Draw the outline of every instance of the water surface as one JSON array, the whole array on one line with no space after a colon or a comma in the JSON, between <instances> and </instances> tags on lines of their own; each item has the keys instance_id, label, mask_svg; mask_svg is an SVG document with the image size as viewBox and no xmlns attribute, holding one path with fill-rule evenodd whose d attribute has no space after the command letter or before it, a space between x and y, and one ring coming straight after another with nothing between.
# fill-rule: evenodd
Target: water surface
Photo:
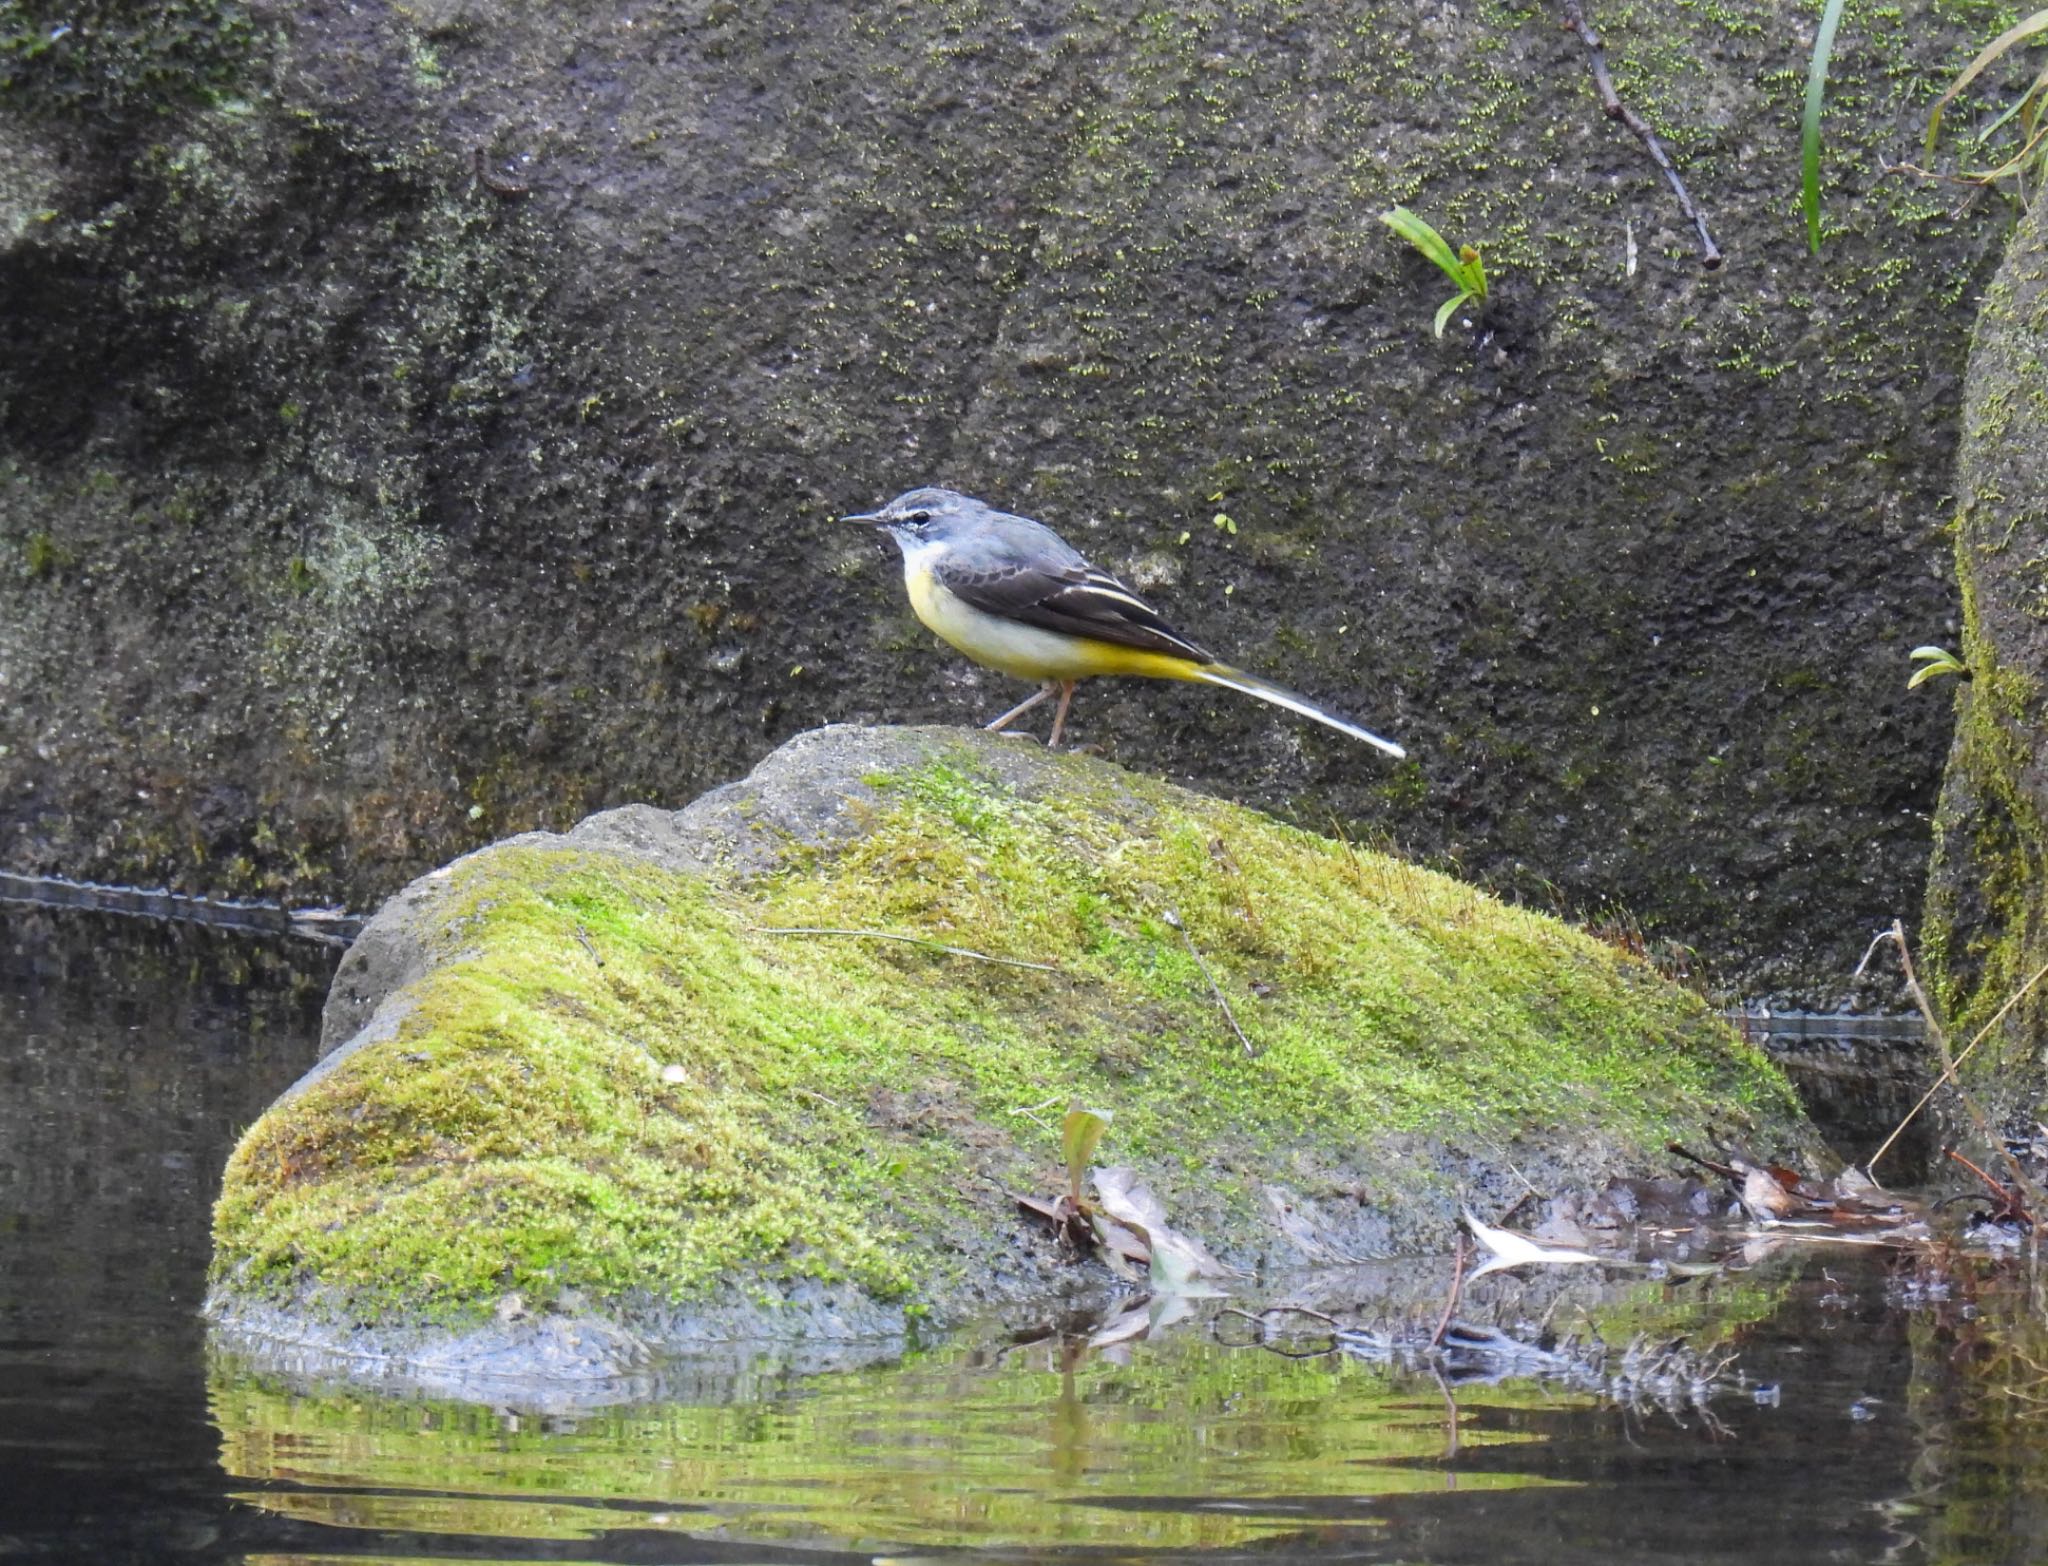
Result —
<instances>
[{"instance_id":1,"label":"water surface","mask_svg":"<svg viewBox=\"0 0 2048 1566\"><path fill-rule=\"evenodd\" d=\"M206 1266L208 1209L232 1138L310 1061L331 948L137 920L0 907L0 1556L29 1560L447 1560L736 1561L896 1557L1556 1562L2023 1561L2048 1528L2048 1349L2023 1271L1983 1260L1783 1247L1710 1277L1492 1278L1474 1288L1464 1313L1536 1334L1676 1337L1735 1360L1707 1411L1623 1405L1551 1383L1453 1384L1425 1371L1225 1346L1202 1317L1109 1350L1058 1337L1014 1344L995 1329L826 1375L761 1364L678 1369L657 1401L563 1412L387 1393L267 1373L209 1348L196 1311ZM1323 1285L1322 1303L1427 1312L1448 1272L1439 1261L1392 1282L1388 1270Z\"/></svg>"}]
</instances>

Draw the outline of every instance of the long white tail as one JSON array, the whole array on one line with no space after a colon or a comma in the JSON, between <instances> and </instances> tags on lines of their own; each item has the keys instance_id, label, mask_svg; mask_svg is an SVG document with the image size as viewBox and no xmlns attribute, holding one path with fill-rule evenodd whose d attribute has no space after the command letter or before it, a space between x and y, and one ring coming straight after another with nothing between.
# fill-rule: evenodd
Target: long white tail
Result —
<instances>
[{"instance_id":1,"label":"long white tail","mask_svg":"<svg viewBox=\"0 0 2048 1566\"><path fill-rule=\"evenodd\" d=\"M1405 758L1406 752L1401 746L1377 735L1291 690L1229 665L1206 664L1194 666L1186 677L1231 689L1271 703L1323 724L1374 746L1396 758Z\"/></svg>"}]
</instances>

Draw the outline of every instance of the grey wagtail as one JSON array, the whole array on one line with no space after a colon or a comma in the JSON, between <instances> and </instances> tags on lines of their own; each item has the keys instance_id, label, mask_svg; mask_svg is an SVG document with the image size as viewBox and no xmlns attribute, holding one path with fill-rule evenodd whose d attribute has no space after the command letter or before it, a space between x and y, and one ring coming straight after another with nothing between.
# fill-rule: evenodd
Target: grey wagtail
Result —
<instances>
[{"instance_id":1,"label":"grey wagtail","mask_svg":"<svg viewBox=\"0 0 2048 1566\"><path fill-rule=\"evenodd\" d=\"M1128 675L1210 683L1252 696L1312 719L1401 758L1404 749L1290 690L1230 665L1175 631L1134 592L1037 521L996 510L976 499L942 488L919 488L900 495L879 511L842 518L887 529L902 553L909 600L922 624L980 665L1043 684L1041 690L985 726L995 732L1055 694L1059 696L1049 747L1058 747L1077 681L1101 675Z\"/></svg>"}]
</instances>

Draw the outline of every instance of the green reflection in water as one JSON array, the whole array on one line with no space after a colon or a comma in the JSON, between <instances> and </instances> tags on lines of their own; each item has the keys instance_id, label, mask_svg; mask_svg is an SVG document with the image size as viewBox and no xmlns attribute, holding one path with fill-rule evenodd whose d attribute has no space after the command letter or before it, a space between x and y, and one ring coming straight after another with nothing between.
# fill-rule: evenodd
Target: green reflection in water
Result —
<instances>
[{"instance_id":1,"label":"green reflection in water","mask_svg":"<svg viewBox=\"0 0 2048 1566\"><path fill-rule=\"evenodd\" d=\"M1459 1390L1455 1407L1431 1377L1391 1376L1354 1360L1298 1359L1217 1345L1198 1327L1130 1346L1127 1364L1046 1343L1002 1352L952 1345L857 1371L737 1376L699 1402L671 1402L541 1418L450 1401L379 1396L349 1389L294 1389L218 1357L210 1390L227 1470L240 1481L273 1485L238 1498L281 1515L339 1527L561 1541L622 1529L878 1552L955 1547L1221 1548L1301 1530L1311 1505L1324 1526L1371 1526L1374 1498L1423 1491L1501 1489L1544 1484L1540 1463L1490 1458L1491 1472L1462 1472L1456 1454L1540 1442L1543 1423L1521 1415L1584 1401L1526 1383ZM1609 1293L1598 1316L1610 1326L1649 1320L1701 1342L1765 1311L1772 1291L1731 1282L1678 1306L1655 1284Z\"/></svg>"},{"instance_id":2,"label":"green reflection in water","mask_svg":"<svg viewBox=\"0 0 2048 1566\"><path fill-rule=\"evenodd\" d=\"M1928 1562L1966 1566L1985 1561L2041 1557L2040 1541L2048 1531L2048 1275L2016 1255L1999 1260L1935 1253L1925 1258L1902 1286L1917 1309L1912 1318L1913 1373L1908 1400L1919 1438L1912 1493L1894 1506L1900 1531L1923 1541Z\"/></svg>"},{"instance_id":3,"label":"green reflection in water","mask_svg":"<svg viewBox=\"0 0 2048 1566\"><path fill-rule=\"evenodd\" d=\"M563 1540L625 1527L785 1542L825 1542L860 1550L957 1545L1227 1546L1302 1525L1298 1509L1271 1497L1360 1497L1448 1487L1512 1487L1534 1482L1516 1475L1450 1475L1443 1463L1451 1436L1445 1400L1430 1380L1391 1379L1358 1364L1225 1349L1191 1333L1137 1349L1128 1365L1093 1359L1069 1366L1057 1345L1017 1350L999 1358L956 1347L865 1370L793 1378L726 1407L666 1404L539 1420L457 1403L383 1398L345 1391L297 1393L218 1364L211 1394L227 1469L240 1480L284 1481L294 1488L244 1492L238 1499L301 1520L361 1528ZM1476 1428L1468 1405L1457 1438L1466 1448L1528 1439L1505 1427ZM1544 1402L1542 1393L1529 1388L1485 1392L1490 1409Z\"/></svg>"}]
</instances>

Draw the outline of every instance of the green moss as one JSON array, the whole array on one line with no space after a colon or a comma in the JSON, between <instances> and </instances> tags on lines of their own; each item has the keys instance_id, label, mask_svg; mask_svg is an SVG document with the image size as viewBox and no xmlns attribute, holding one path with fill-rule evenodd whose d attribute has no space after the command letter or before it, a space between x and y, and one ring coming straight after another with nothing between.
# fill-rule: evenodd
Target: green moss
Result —
<instances>
[{"instance_id":1,"label":"green moss","mask_svg":"<svg viewBox=\"0 0 2048 1566\"><path fill-rule=\"evenodd\" d=\"M48 532L39 530L30 534L22 545L23 565L30 580L40 580L50 575L63 563L64 553Z\"/></svg>"},{"instance_id":2,"label":"green moss","mask_svg":"<svg viewBox=\"0 0 2048 1566\"><path fill-rule=\"evenodd\" d=\"M143 5L107 0L54 4L46 0L12 0L0 9L0 101L13 101L67 117L92 119L136 113L161 114L193 101L220 104L241 88L260 34L248 6L236 0L177 0Z\"/></svg>"},{"instance_id":3,"label":"green moss","mask_svg":"<svg viewBox=\"0 0 2048 1566\"><path fill-rule=\"evenodd\" d=\"M1975 593L1966 593L1964 655L1974 677L1961 693L1950 788L1937 821L1937 889L1925 934L1938 998L1952 1031L1971 1037L2048 956L2048 932L2043 929L2040 888L2048 884L2048 825L2027 782L2034 761L2024 737L2032 732L2043 704L2038 682L2020 670L1997 663L1998 651L1984 636L1975 611ZM1996 1048L1974 1064L1979 1077L1994 1080L2010 1073L2017 1062ZM1970 878L1967 899L1942 882L1955 874Z\"/></svg>"},{"instance_id":4,"label":"green moss","mask_svg":"<svg viewBox=\"0 0 2048 1566\"><path fill-rule=\"evenodd\" d=\"M2041 670L2048 643L2048 539L2042 524L2048 472L2040 457L2039 431L2048 427L2048 393L2038 352L2041 310L2048 305L2048 246L2038 217L2030 212L1986 296L1970 367L1954 529L1963 615L1962 655L1973 677L1956 691L1957 730L1936 825L1936 851L1924 937L1935 991L1959 1044L1975 1035L2048 959L2048 916L2041 899L2048 877L2048 821L2040 785L2039 739L2048 710ZM2037 992L2013 1014L2003 1036L1974 1056L1969 1068L2003 1113L2026 1111L2047 1087L2038 1050L2048 999Z\"/></svg>"},{"instance_id":5,"label":"green moss","mask_svg":"<svg viewBox=\"0 0 2048 1566\"><path fill-rule=\"evenodd\" d=\"M861 836L839 849L794 849L788 868L756 881L717 884L574 848L509 844L456 867L433 912L438 959L399 1030L254 1126L232 1159L216 1221L217 1272L242 1291L286 1295L313 1280L357 1305L473 1314L507 1291L693 1298L732 1278L848 1280L879 1300L944 1298L967 1236L1008 1212L1003 1190L1056 1188L1056 1135L1020 1110L1078 1096L1116 1116L1106 1157L1156 1171L1220 1244L1263 1233L1262 1183L1301 1169L1353 1168L1390 1203L1413 1202L1444 1178L1429 1162L1374 1155L1406 1137L1485 1145L1578 1138L1643 1149L1721 1112L1786 1124L1793 1104L1781 1079L1692 998L1579 931L1376 853L1354 851L1244 811L1077 761L1064 764L1057 804L992 783L965 753L889 779ZM777 931L891 931L1058 972L973 960L901 942ZM1248 1057L1210 993L1212 976L1258 1053Z\"/></svg>"}]
</instances>

